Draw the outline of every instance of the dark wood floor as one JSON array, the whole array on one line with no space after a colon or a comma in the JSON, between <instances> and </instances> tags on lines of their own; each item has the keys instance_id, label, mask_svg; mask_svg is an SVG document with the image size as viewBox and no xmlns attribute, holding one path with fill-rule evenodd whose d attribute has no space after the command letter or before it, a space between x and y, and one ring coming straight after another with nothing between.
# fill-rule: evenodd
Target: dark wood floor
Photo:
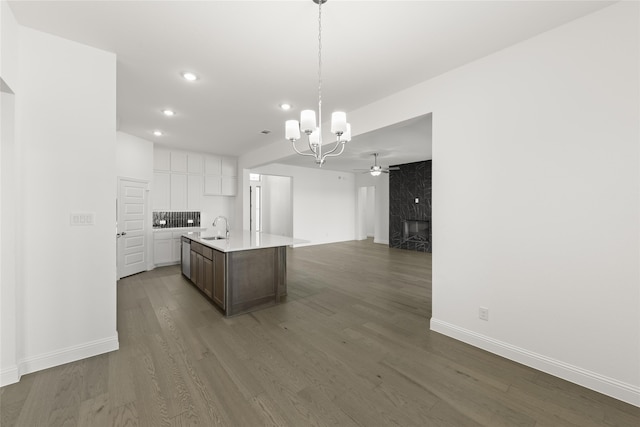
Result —
<instances>
[{"instance_id":1,"label":"dark wood floor","mask_svg":"<svg viewBox=\"0 0 640 427\"><path fill-rule=\"evenodd\" d=\"M180 275L178 266L161 268L121 280L118 284L118 311L119 351L24 376L20 383L1 388L1 427L22 426L292 426L640 426L640 409L429 331L428 320L431 313L431 255L410 252L362 241L299 248L288 251L288 296L285 304L228 320Z\"/></svg>"}]
</instances>

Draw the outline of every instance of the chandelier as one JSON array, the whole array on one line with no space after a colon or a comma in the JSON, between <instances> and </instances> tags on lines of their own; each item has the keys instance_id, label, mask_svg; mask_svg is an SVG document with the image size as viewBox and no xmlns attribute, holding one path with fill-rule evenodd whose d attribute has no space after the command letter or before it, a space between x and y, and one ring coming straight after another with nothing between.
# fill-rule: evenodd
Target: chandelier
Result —
<instances>
[{"instance_id":1,"label":"chandelier","mask_svg":"<svg viewBox=\"0 0 640 427\"><path fill-rule=\"evenodd\" d=\"M351 129L350 125L346 120L346 113L342 112L333 112L331 120L331 132L335 135L336 139L333 146L323 154L322 119L322 4L328 0L313 0L314 3L318 4L318 124L316 124L316 114L314 110L305 110L301 111L300 122L296 120L287 120L285 124L285 138L291 142L294 150L301 155L314 157L316 162L321 168L327 157L332 157L339 156L344 150L346 142L351 141ZM310 152L301 152L296 146L296 141L300 139L301 131L307 135L308 141L308 145Z\"/></svg>"}]
</instances>

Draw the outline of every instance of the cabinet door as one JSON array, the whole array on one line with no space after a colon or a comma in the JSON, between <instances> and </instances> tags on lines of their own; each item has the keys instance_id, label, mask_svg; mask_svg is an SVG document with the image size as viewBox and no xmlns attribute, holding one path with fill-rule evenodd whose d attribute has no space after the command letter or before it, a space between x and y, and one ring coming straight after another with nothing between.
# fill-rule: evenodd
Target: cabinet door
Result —
<instances>
[{"instance_id":1,"label":"cabinet door","mask_svg":"<svg viewBox=\"0 0 640 427\"><path fill-rule=\"evenodd\" d=\"M153 196L152 198L153 202L153 206L152 210L157 211L165 211L170 210L170 197L171 191L170 178L170 174L166 173L154 173L153 190L152 189Z\"/></svg>"},{"instance_id":2,"label":"cabinet door","mask_svg":"<svg viewBox=\"0 0 640 427\"><path fill-rule=\"evenodd\" d=\"M204 176L204 195L221 195L221 176Z\"/></svg>"},{"instance_id":3,"label":"cabinet door","mask_svg":"<svg viewBox=\"0 0 640 427\"><path fill-rule=\"evenodd\" d=\"M213 293L214 281L214 269L213 260L209 259L203 257L203 290L206 295L211 298Z\"/></svg>"},{"instance_id":4,"label":"cabinet door","mask_svg":"<svg viewBox=\"0 0 640 427\"><path fill-rule=\"evenodd\" d=\"M197 262L197 272L198 270L196 285L202 290L204 290L205 275L204 270L204 259L202 255L200 254L196 254Z\"/></svg>"},{"instance_id":5,"label":"cabinet door","mask_svg":"<svg viewBox=\"0 0 640 427\"><path fill-rule=\"evenodd\" d=\"M213 278L213 297L214 302L224 310L225 308L225 293L226 289L225 276L225 254L218 251L214 251L213 268L214 277Z\"/></svg>"},{"instance_id":6,"label":"cabinet door","mask_svg":"<svg viewBox=\"0 0 640 427\"><path fill-rule=\"evenodd\" d=\"M187 167L188 173L193 174L202 174L203 172L204 159L202 155L193 153L188 153L187 158Z\"/></svg>"},{"instance_id":7,"label":"cabinet door","mask_svg":"<svg viewBox=\"0 0 640 427\"><path fill-rule=\"evenodd\" d=\"M161 149L154 149L154 170L161 171L170 171L170 151Z\"/></svg>"},{"instance_id":8,"label":"cabinet door","mask_svg":"<svg viewBox=\"0 0 640 427\"><path fill-rule=\"evenodd\" d=\"M217 156L211 155L205 155L205 174L210 175L221 175L221 158Z\"/></svg>"},{"instance_id":9,"label":"cabinet door","mask_svg":"<svg viewBox=\"0 0 640 427\"><path fill-rule=\"evenodd\" d=\"M172 239L164 239L162 240L154 240L154 264L158 265L172 262Z\"/></svg>"},{"instance_id":10,"label":"cabinet door","mask_svg":"<svg viewBox=\"0 0 640 427\"><path fill-rule=\"evenodd\" d=\"M187 210L187 175L183 174L171 174L170 183L170 201L171 210L182 211Z\"/></svg>"},{"instance_id":11,"label":"cabinet door","mask_svg":"<svg viewBox=\"0 0 640 427\"><path fill-rule=\"evenodd\" d=\"M231 177L237 177L237 171L236 160L235 158L223 157L221 160L221 175Z\"/></svg>"},{"instance_id":12,"label":"cabinet door","mask_svg":"<svg viewBox=\"0 0 640 427\"><path fill-rule=\"evenodd\" d=\"M174 172L187 173L187 153L182 152L178 152L172 151L171 154L171 171Z\"/></svg>"},{"instance_id":13,"label":"cabinet door","mask_svg":"<svg viewBox=\"0 0 640 427\"><path fill-rule=\"evenodd\" d=\"M190 278L195 285L198 281L197 255L199 255L194 251L193 250L189 253L191 254L190 269L190 273L191 277Z\"/></svg>"},{"instance_id":14,"label":"cabinet door","mask_svg":"<svg viewBox=\"0 0 640 427\"><path fill-rule=\"evenodd\" d=\"M221 194L225 196L235 196L236 194L237 183L237 179L233 177L227 177L223 176L221 179Z\"/></svg>"},{"instance_id":15,"label":"cabinet door","mask_svg":"<svg viewBox=\"0 0 640 427\"><path fill-rule=\"evenodd\" d=\"M181 260L181 240L180 238L176 239L175 238L171 240L172 242L172 262L180 262Z\"/></svg>"},{"instance_id":16,"label":"cabinet door","mask_svg":"<svg viewBox=\"0 0 640 427\"><path fill-rule=\"evenodd\" d=\"M201 211L202 203L202 199L204 191L203 188L203 179L202 175L188 175L187 180L187 210L192 211Z\"/></svg>"}]
</instances>

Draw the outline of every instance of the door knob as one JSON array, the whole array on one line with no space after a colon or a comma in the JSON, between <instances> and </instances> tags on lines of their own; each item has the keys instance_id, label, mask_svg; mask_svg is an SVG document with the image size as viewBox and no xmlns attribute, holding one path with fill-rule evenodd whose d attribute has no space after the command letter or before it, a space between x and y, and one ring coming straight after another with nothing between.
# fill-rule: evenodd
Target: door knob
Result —
<instances>
[{"instance_id":1,"label":"door knob","mask_svg":"<svg viewBox=\"0 0 640 427\"><path fill-rule=\"evenodd\" d=\"M120 237L126 235L126 232L121 232L123 233L117 233L116 235L118 239Z\"/></svg>"}]
</instances>

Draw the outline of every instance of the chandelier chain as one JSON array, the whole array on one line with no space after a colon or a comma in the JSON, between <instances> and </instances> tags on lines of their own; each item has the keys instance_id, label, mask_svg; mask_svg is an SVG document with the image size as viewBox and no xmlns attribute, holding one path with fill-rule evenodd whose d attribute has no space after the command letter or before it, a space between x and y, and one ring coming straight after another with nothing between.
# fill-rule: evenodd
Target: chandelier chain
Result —
<instances>
[{"instance_id":1,"label":"chandelier chain","mask_svg":"<svg viewBox=\"0 0 640 427\"><path fill-rule=\"evenodd\" d=\"M322 134L321 130L322 124L322 5L323 1L322 0L317 4L319 5L318 22L318 125L318 133L320 145L320 151L322 144Z\"/></svg>"}]
</instances>

